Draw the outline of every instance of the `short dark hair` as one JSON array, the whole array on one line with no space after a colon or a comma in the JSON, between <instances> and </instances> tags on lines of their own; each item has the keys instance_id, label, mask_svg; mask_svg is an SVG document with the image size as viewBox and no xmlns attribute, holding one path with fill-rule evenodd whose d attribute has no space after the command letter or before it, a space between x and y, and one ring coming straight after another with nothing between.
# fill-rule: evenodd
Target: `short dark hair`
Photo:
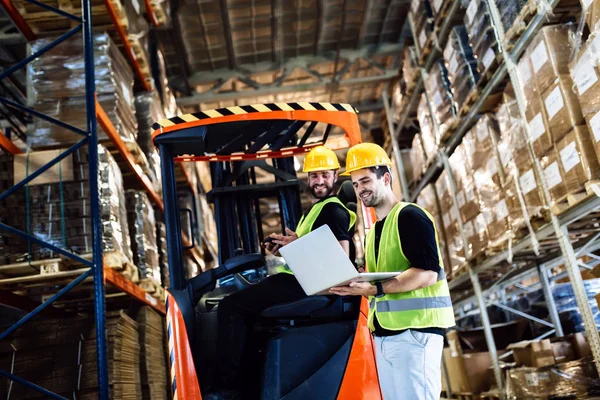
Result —
<instances>
[{"instance_id":1,"label":"short dark hair","mask_svg":"<svg viewBox=\"0 0 600 400\"><path fill-rule=\"evenodd\" d=\"M382 166L384 165L380 166L369 167L369 170L375 174L377 178L377 179L381 179L386 173L389 173L390 177L390 188L392 185L392 181L393 175L392 177L391 169L387 166Z\"/></svg>"}]
</instances>

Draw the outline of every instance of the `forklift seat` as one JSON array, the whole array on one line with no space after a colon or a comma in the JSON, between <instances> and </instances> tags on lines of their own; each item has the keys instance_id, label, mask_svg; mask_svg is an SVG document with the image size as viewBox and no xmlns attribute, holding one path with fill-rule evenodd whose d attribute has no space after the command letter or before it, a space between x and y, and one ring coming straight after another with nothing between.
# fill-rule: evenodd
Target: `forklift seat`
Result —
<instances>
[{"instance_id":1,"label":"forklift seat","mask_svg":"<svg viewBox=\"0 0 600 400\"><path fill-rule=\"evenodd\" d=\"M275 305L267 308L261 314L261 318L278 319L284 319L305 318L309 319L318 318L328 318L341 316L346 312L352 310L351 302L346 298L334 296L313 295L293 302ZM340 186L337 195L343 204L349 209L356 212L357 206L357 199L355 191L351 181L344 181Z\"/></svg>"}]
</instances>

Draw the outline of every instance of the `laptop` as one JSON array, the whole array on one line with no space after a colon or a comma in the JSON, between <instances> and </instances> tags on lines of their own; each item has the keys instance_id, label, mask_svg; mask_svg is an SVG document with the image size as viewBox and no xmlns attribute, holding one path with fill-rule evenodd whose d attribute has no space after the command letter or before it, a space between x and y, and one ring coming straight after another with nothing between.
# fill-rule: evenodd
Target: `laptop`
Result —
<instances>
[{"instance_id":1,"label":"laptop","mask_svg":"<svg viewBox=\"0 0 600 400\"><path fill-rule=\"evenodd\" d=\"M322 294L330 294L329 289L336 286L344 286L354 281L359 282L370 282L387 280L400 274L400 272L386 273L359 273L327 224L317 229L283 247L279 251L290 269L294 272L296 278L307 295Z\"/></svg>"}]
</instances>

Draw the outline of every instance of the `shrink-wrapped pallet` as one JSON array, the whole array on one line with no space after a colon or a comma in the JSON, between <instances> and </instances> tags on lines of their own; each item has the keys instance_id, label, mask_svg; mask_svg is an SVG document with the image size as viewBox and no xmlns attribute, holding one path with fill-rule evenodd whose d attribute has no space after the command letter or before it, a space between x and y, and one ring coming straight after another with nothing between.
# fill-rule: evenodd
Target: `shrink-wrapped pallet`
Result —
<instances>
[{"instance_id":1,"label":"shrink-wrapped pallet","mask_svg":"<svg viewBox=\"0 0 600 400\"><path fill-rule=\"evenodd\" d=\"M6 199L1 206L4 222L55 246L80 254L92 253L92 230L89 198L90 194L87 151L84 147L54 166ZM103 252L116 252L123 256L124 261L131 259L131 252L121 172L111 154L104 147L99 146L98 182L99 186L101 230L101 239ZM2 254L1 263L7 264L53 258L59 255L51 250L15 236L5 235L10 245ZM15 156L13 163L14 176L8 177L5 182L13 184L20 181L35 171L42 165L60 154L61 150L53 150L29 153Z\"/></svg>"},{"instance_id":2,"label":"shrink-wrapped pallet","mask_svg":"<svg viewBox=\"0 0 600 400\"><path fill-rule=\"evenodd\" d=\"M463 223L473 219L481 212L474 181L469 164L467 154L464 145L459 145L449 160L451 171L456 187L456 199L460 212Z\"/></svg>"},{"instance_id":3,"label":"shrink-wrapped pallet","mask_svg":"<svg viewBox=\"0 0 600 400\"><path fill-rule=\"evenodd\" d=\"M468 2L465 14L465 25L470 39L470 43L474 54L477 60L479 72L483 75L493 70L497 65L496 59L499 52L498 47L498 39L490 21L492 21L486 2L478 0Z\"/></svg>"},{"instance_id":4,"label":"shrink-wrapped pallet","mask_svg":"<svg viewBox=\"0 0 600 400\"><path fill-rule=\"evenodd\" d=\"M162 282L158 256L158 249L156 241L156 235L155 214L147 195L143 192L132 190L127 190L126 195L127 213L133 258L133 262L139 270L141 279L150 279L160 286Z\"/></svg>"},{"instance_id":5,"label":"shrink-wrapped pallet","mask_svg":"<svg viewBox=\"0 0 600 400\"><path fill-rule=\"evenodd\" d=\"M545 109L548 120L549 128L553 142L558 143L574 126L581 125L585 122L582 113L580 105L576 95L573 90L573 82L569 75L560 75L542 94L542 100L544 101Z\"/></svg>"},{"instance_id":6,"label":"shrink-wrapped pallet","mask_svg":"<svg viewBox=\"0 0 600 400\"><path fill-rule=\"evenodd\" d=\"M575 193L585 191L584 185L588 182L600 178L600 166L590 133L586 125L581 126L575 126L562 140L557 143L557 151L559 155L568 193Z\"/></svg>"},{"instance_id":7,"label":"shrink-wrapped pallet","mask_svg":"<svg viewBox=\"0 0 600 400\"><path fill-rule=\"evenodd\" d=\"M469 94L476 85L479 78L479 74L477 70L477 62L474 57L472 49L469 43L469 38L465 26L456 26L450 32L448 42L444 50L444 57L447 67L449 80L451 84L451 88L456 105L460 109L464 104Z\"/></svg>"},{"instance_id":8,"label":"shrink-wrapped pallet","mask_svg":"<svg viewBox=\"0 0 600 400\"><path fill-rule=\"evenodd\" d=\"M426 162L428 162L436 156L439 143L434 132L432 119L425 94L422 94L417 110L417 117L419 122L422 144L424 149Z\"/></svg>"},{"instance_id":9,"label":"shrink-wrapped pallet","mask_svg":"<svg viewBox=\"0 0 600 400\"><path fill-rule=\"evenodd\" d=\"M161 280L165 288L170 288L170 278L168 262L168 254L166 234L166 227L164 222L156 221L156 230L157 244L159 259L159 265L161 272Z\"/></svg>"},{"instance_id":10,"label":"shrink-wrapped pallet","mask_svg":"<svg viewBox=\"0 0 600 400\"><path fill-rule=\"evenodd\" d=\"M85 74L83 55L82 40L80 35L76 35L33 60L29 67L32 81L32 89L34 96L34 108L38 111L82 129L86 131ZM137 134L133 92L133 74L123 55L107 34L94 34L94 62L96 90L97 99L121 137L125 141L134 141ZM81 139L81 135L41 119L34 118L34 133L28 136L28 144L35 148L63 146L74 143ZM49 44L52 39L43 38L32 42L32 51L38 51ZM108 139L99 125L97 130L100 141Z\"/></svg>"},{"instance_id":11,"label":"shrink-wrapped pallet","mask_svg":"<svg viewBox=\"0 0 600 400\"><path fill-rule=\"evenodd\" d=\"M421 177L425 169L425 163L423 147L421 141L420 134L416 133L414 137L412 142L412 146L410 152L410 160L412 167L413 175L412 177L414 182L417 182Z\"/></svg>"},{"instance_id":12,"label":"shrink-wrapped pallet","mask_svg":"<svg viewBox=\"0 0 600 400\"><path fill-rule=\"evenodd\" d=\"M436 138L436 143L440 143L448 131L451 125L457 117L457 112L454 101L447 74L447 70L443 61L435 62L432 67L425 85L431 104L431 109L433 113L432 117L435 121L438 128L438 134Z\"/></svg>"},{"instance_id":13,"label":"shrink-wrapped pallet","mask_svg":"<svg viewBox=\"0 0 600 400\"><path fill-rule=\"evenodd\" d=\"M533 78L540 92L546 91L558 76L569 74L568 62L573 49L573 27L570 25L552 25L543 27L534 38L528 48L528 53L532 68Z\"/></svg>"}]
</instances>

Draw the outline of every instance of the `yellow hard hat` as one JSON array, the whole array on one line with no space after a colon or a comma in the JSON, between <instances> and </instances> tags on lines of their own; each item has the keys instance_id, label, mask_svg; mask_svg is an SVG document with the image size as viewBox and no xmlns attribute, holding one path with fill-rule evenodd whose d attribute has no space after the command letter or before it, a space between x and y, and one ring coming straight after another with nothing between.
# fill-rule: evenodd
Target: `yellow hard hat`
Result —
<instances>
[{"instance_id":1,"label":"yellow hard hat","mask_svg":"<svg viewBox=\"0 0 600 400\"><path fill-rule=\"evenodd\" d=\"M389 167L393 164L384 149L377 144L369 143L361 143L349 148L346 159L346 171L340 175L347 176L352 172L365 168L385 165Z\"/></svg>"},{"instance_id":2,"label":"yellow hard hat","mask_svg":"<svg viewBox=\"0 0 600 400\"><path fill-rule=\"evenodd\" d=\"M303 172L313 172L331 170L338 170L340 166L338 159L335 153L330 149L324 146L317 146L310 151L305 157L303 169Z\"/></svg>"}]
</instances>

